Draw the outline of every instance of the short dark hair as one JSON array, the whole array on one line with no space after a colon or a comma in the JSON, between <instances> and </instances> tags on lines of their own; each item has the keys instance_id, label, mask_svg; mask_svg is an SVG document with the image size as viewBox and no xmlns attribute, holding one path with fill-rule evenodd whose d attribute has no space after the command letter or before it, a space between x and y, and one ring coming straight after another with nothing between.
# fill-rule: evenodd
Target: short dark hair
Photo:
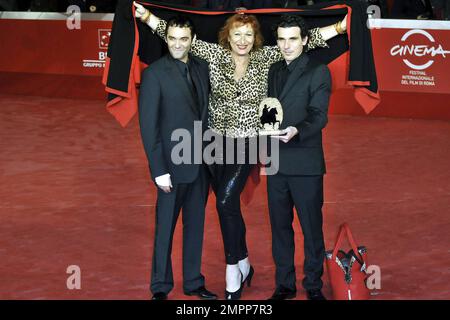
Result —
<instances>
[{"instance_id":1,"label":"short dark hair","mask_svg":"<svg viewBox=\"0 0 450 320\"><path fill-rule=\"evenodd\" d=\"M179 15L178 15L168 19L165 31L166 36L169 28L169 27L173 27L188 28L190 29L192 38L193 38L196 33L195 28L193 21L189 18L185 16Z\"/></svg>"},{"instance_id":2,"label":"short dark hair","mask_svg":"<svg viewBox=\"0 0 450 320\"><path fill-rule=\"evenodd\" d=\"M306 22L301 16L289 14L290 15L282 15L275 28L275 37L278 38L277 32L278 28L282 28L299 27L301 32L301 39L305 38L308 34L309 29Z\"/></svg>"}]
</instances>

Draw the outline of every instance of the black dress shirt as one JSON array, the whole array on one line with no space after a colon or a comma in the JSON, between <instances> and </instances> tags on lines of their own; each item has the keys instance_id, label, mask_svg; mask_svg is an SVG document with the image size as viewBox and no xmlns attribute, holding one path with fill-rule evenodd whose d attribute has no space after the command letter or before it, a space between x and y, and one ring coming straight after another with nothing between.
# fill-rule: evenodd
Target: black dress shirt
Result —
<instances>
[{"instance_id":1,"label":"black dress shirt","mask_svg":"<svg viewBox=\"0 0 450 320\"><path fill-rule=\"evenodd\" d=\"M278 94L279 95L281 95L281 93L288 78L290 74L295 68L295 67L299 60L300 55L299 57L298 57L292 61L288 64L284 60L283 67L279 71L276 78L276 86Z\"/></svg>"},{"instance_id":2,"label":"black dress shirt","mask_svg":"<svg viewBox=\"0 0 450 320\"><path fill-rule=\"evenodd\" d=\"M191 62L191 60L188 56L188 60L186 64L182 61L177 59L173 59L176 65L187 85L194 99L196 111L197 111L197 114L200 118L200 114L199 101L197 89L192 74L194 66Z\"/></svg>"}]
</instances>

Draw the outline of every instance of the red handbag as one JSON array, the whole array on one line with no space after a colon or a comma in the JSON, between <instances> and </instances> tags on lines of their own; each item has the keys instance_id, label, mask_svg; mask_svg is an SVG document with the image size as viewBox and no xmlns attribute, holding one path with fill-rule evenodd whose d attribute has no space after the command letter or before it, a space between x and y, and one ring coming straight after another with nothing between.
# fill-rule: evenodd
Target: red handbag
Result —
<instances>
[{"instance_id":1,"label":"red handbag","mask_svg":"<svg viewBox=\"0 0 450 320\"><path fill-rule=\"evenodd\" d=\"M347 223L343 223L340 228L335 244L334 249L326 252L326 263L330 282L335 300L365 300L369 299L369 290L366 284L367 276L367 249L363 246L357 247L349 227ZM352 249L347 253L339 249L345 234Z\"/></svg>"}]
</instances>

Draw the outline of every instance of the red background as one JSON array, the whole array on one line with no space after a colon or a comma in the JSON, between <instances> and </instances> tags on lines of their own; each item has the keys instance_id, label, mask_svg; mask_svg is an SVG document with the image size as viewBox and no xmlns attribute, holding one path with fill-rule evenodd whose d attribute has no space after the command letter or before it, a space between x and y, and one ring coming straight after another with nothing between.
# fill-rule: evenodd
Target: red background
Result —
<instances>
[{"instance_id":1,"label":"red background","mask_svg":"<svg viewBox=\"0 0 450 320\"><path fill-rule=\"evenodd\" d=\"M0 52L0 93L62 97L82 99L105 99L106 95L101 80L103 68L83 68L83 60L98 60L100 52L106 52L106 49L99 49L99 29L111 29L112 21L81 21L81 30L68 30L65 20L34 20L0 19L0 36L3 48ZM369 116L385 116L450 120L450 70L448 62L440 56L434 57L435 63L426 70L427 74L435 76L436 87L406 87L400 85L401 74L408 74L408 68L399 56L391 57L390 50L393 45L401 43L400 38L409 29L372 29L374 53L381 99L379 106ZM331 99L330 113L340 114L361 115L365 114L354 98L353 90L344 84L346 54L329 66L335 71L333 82L334 92ZM441 44L446 49L450 49L450 30L427 30L436 39L436 44ZM412 44L416 39L418 44L427 42L414 35L405 43Z\"/></svg>"}]
</instances>

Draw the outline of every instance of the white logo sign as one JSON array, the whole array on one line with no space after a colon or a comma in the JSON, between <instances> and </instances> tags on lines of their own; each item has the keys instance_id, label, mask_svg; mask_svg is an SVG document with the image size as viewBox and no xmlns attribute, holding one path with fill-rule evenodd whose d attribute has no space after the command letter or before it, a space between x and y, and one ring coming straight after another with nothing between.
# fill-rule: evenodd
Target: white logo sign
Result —
<instances>
[{"instance_id":1,"label":"white logo sign","mask_svg":"<svg viewBox=\"0 0 450 320\"><path fill-rule=\"evenodd\" d=\"M446 54L450 54L450 52L443 49L442 45L435 44L435 40L431 34L424 30L418 29L414 29L405 33L401 39L402 42L405 42L411 35L418 34L425 36L433 45L396 45L391 48L390 52L392 56L398 55L402 57L410 56L415 57L420 57L427 56L434 57L440 55L444 58L446 58ZM429 67L434 63L433 59L428 60L427 62L421 65L417 65L404 58L403 61L409 68L416 70L423 70Z\"/></svg>"},{"instance_id":2,"label":"white logo sign","mask_svg":"<svg viewBox=\"0 0 450 320\"><path fill-rule=\"evenodd\" d=\"M98 30L99 40L99 49L108 49L111 33L111 29L100 29Z\"/></svg>"},{"instance_id":3,"label":"white logo sign","mask_svg":"<svg viewBox=\"0 0 450 320\"><path fill-rule=\"evenodd\" d=\"M107 52L105 51L99 51L102 50L106 50L108 49L111 33L111 29L98 29L98 44L99 46L98 59L84 59L83 62L83 67L86 68L103 68L105 67L105 63L107 56Z\"/></svg>"}]
</instances>

